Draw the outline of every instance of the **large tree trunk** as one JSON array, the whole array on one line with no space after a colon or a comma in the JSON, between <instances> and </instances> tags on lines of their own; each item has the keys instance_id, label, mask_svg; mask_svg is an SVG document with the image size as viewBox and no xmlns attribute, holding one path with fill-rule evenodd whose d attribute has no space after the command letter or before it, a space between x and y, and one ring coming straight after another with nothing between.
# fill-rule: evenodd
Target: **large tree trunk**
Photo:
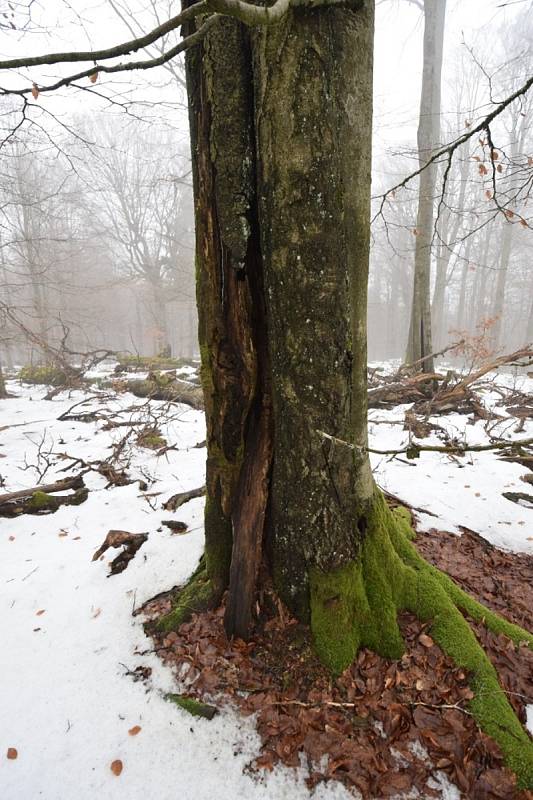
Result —
<instances>
[{"instance_id":1,"label":"large tree trunk","mask_svg":"<svg viewBox=\"0 0 533 800\"><path fill-rule=\"evenodd\" d=\"M206 563L191 586L200 605L216 603L229 586L226 619L227 632L247 636L252 626L252 608L259 567L265 562L279 594L299 619L311 621L313 598L312 576L329 575L357 560L375 492L366 447L366 298L368 265L372 79L372 3L359 10L295 11L280 26L251 33L234 20L224 20L187 59L196 203L199 329L207 424Z\"/></svg>"},{"instance_id":2,"label":"large tree trunk","mask_svg":"<svg viewBox=\"0 0 533 800\"><path fill-rule=\"evenodd\" d=\"M174 628L194 611L217 605L227 589L225 624L228 635L250 636L259 582L271 579L279 596L299 619L310 624L318 656L336 673L343 671L363 644L389 657L400 657L404 647L397 621L397 609L410 609L423 619L439 621L431 628L437 640L464 668L474 670L491 699L478 710L486 727L496 728L504 712L507 727L499 738L510 760L519 741L522 754L527 737L503 696L497 708L493 696L499 692L496 674L457 607L459 600L470 616L501 630L502 620L467 597L448 579L423 562L407 539L406 520L388 509L373 482L366 447L366 299L369 240L373 2L366 0L356 9L341 8L295 9L278 26L250 31L227 17L212 28L200 47L187 53L197 240L197 287L200 341L207 428L207 467L204 558L171 612L158 623L162 629ZM504 622L516 642L529 634ZM528 753L524 763L533 776L533 756Z\"/></svg>"},{"instance_id":3,"label":"large tree trunk","mask_svg":"<svg viewBox=\"0 0 533 800\"><path fill-rule=\"evenodd\" d=\"M431 260L431 249L434 221L434 200L437 170L436 164L432 164L421 172L419 180L419 195L416 228L414 283L409 332L405 362L412 363L421 359L420 366L421 371L433 372L431 321L430 294ZM439 143L440 126L441 76L446 0L424 0L424 15L425 19L423 53L423 73L418 132L418 151L420 168L426 164Z\"/></svg>"}]
</instances>

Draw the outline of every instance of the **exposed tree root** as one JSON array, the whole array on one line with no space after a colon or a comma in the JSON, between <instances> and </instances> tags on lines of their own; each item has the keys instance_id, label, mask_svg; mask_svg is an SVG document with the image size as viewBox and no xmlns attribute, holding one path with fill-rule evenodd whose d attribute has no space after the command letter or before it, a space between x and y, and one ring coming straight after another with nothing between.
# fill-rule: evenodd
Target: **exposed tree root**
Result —
<instances>
[{"instance_id":1,"label":"exposed tree root","mask_svg":"<svg viewBox=\"0 0 533 800\"><path fill-rule=\"evenodd\" d=\"M533 650L533 634L509 622L474 599L445 574L424 560L412 544L413 533L408 512L401 508L390 510L380 492L376 492L370 507L366 510L367 530L359 559L327 575L316 570L310 572L311 627L315 646L320 659L337 675L350 665L361 647L368 647L384 657L397 660L404 653L404 644L397 621L398 611L409 611L425 622L431 622L431 635L444 652L469 673L474 696L468 708L482 729L498 743L504 755L506 763L516 774L520 788L533 788L533 743L517 717L500 685L496 671L464 616L482 623L492 632L505 635L517 645L525 643ZM194 613L203 611L219 602L212 589L203 558L190 581L179 593L173 610L158 620L157 627L163 631L175 629Z\"/></svg>"},{"instance_id":2,"label":"exposed tree root","mask_svg":"<svg viewBox=\"0 0 533 800\"><path fill-rule=\"evenodd\" d=\"M202 556L197 568L187 583L177 594L176 602L169 613L159 618L157 622L157 629L166 632L177 629L181 624L189 619L193 613L199 613L213 607L221 598L216 596L211 583L207 574L206 561L205 556Z\"/></svg>"}]
</instances>

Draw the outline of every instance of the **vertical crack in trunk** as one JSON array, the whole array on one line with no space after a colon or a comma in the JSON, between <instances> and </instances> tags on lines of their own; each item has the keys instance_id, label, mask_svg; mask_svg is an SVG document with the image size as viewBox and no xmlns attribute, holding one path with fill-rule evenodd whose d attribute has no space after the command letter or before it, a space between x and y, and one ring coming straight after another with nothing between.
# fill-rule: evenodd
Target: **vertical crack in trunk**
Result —
<instances>
[{"instance_id":1,"label":"vertical crack in trunk","mask_svg":"<svg viewBox=\"0 0 533 800\"><path fill-rule=\"evenodd\" d=\"M272 446L267 335L257 204L251 58L247 30L237 21L225 18L206 38L201 49L187 55L195 186L197 239L199 330L207 430L207 500L205 521L207 574L213 591L213 604L219 601L229 582L229 595L225 623L228 635L248 636L251 628L253 598L262 549L263 531L268 499Z\"/></svg>"},{"instance_id":2,"label":"vertical crack in trunk","mask_svg":"<svg viewBox=\"0 0 533 800\"><path fill-rule=\"evenodd\" d=\"M263 287L262 261L260 253L258 227L255 222L253 234L250 240L251 258L246 270L250 287L252 303L251 334L254 342L257 361L257 377L255 393L246 424L244 458L236 491L232 516L233 542L228 600L225 615L225 627L228 635L235 635L245 639L250 635L253 619L252 610L257 578L262 556L262 548L270 485L270 475L273 447L267 329Z\"/></svg>"},{"instance_id":3,"label":"vertical crack in trunk","mask_svg":"<svg viewBox=\"0 0 533 800\"><path fill-rule=\"evenodd\" d=\"M224 621L227 634L248 638L253 624L253 604L258 574L262 556L266 516L270 492L270 477L273 452L273 430L267 326L263 264L257 202L257 160L255 130L251 122L250 131L253 156L252 161L253 190L248 218L250 229L244 274L249 286L251 305L248 323L256 361L256 378L255 391L246 422L243 462L235 495L232 516L233 541L228 598ZM248 77L248 109L250 122L254 115L254 102L250 46L247 39Z\"/></svg>"}]
</instances>

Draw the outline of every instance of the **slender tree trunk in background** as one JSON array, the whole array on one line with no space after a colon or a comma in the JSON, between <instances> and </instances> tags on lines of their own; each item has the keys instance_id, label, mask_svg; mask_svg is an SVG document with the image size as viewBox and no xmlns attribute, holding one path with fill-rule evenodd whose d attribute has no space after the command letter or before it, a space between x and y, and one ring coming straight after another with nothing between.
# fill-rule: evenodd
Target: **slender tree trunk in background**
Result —
<instances>
[{"instance_id":1,"label":"slender tree trunk in background","mask_svg":"<svg viewBox=\"0 0 533 800\"><path fill-rule=\"evenodd\" d=\"M431 309L432 321L433 342L435 350L439 350L446 344L446 334L444 330L444 326L446 315L446 289L449 281L448 268L453 253L461 222L461 215L455 212L453 224L450 224L450 212L447 212L446 226L441 226L440 239L437 255L437 260L436 278ZM470 164L469 156L464 153L460 171L460 187L457 199L454 203L457 209L463 209Z\"/></svg>"},{"instance_id":2,"label":"slender tree trunk in background","mask_svg":"<svg viewBox=\"0 0 533 800\"><path fill-rule=\"evenodd\" d=\"M434 200L437 170L436 165L431 165L419 175L419 196L416 229L414 285L406 358L407 363L424 359L420 366L421 370L430 372L434 370L433 359L429 357L433 351L431 329L430 290L431 268L431 246L434 222ZM441 79L446 0L425 0L424 5L425 26L424 31L422 88L418 132L418 143L419 165L424 166L439 143L440 129Z\"/></svg>"},{"instance_id":3,"label":"slender tree trunk in background","mask_svg":"<svg viewBox=\"0 0 533 800\"><path fill-rule=\"evenodd\" d=\"M2 286L5 302L9 308L14 308L14 304L6 267L5 258L5 250L2 244L2 234L0 230L0 264L2 280ZM10 370L13 366L13 351L12 344L9 333L9 329L6 330L7 326L7 321L2 313L2 318L0 318L0 323L4 328L4 334L5 338L2 344L2 351L6 367L7 366Z\"/></svg>"},{"instance_id":4,"label":"slender tree trunk in background","mask_svg":"<svg viewBox=\"0 0 533 800\"><path fill-rule=\"evenodd\" d=\"M436 278L431 309L432 321L432 338L435 344L435 349L441 349L444 337L445 301L447 270L450 258L450 254L444 243L441 242L439 246L436 261Z\"/></svg>"},{"instance_id":5,"label":"slender tree trunk in background","mask_svg":"<svg viewBox=\"0 0 533 800\"><path fill-rule=\"evenodd\" d=\"M491 249L490 247L493 233L493 226L489 226L486 235L484 244L477 271L471 306L471 310L472 330L481 324L486 315L487 287L490 274L489 260ZM480 279L477 278L480 272Z\"/></svg>"},{"instance_id":6,"label":"slender tree trunk in background","mask_svg":"<svg viewBox=\"0 0 533 800\"><path fill-rule=\"evenodd\" d=\"M514 226L502 218L503 231L501 237L500 257L496 283L493 301L492 316L495 319L492 331L492 340L495 352L500 348L503 328L503 317L505 305L505 297L507 278L513 243Z\"/></svg>"},{"instance_id":7,"label":"slender tree trunk in background","mask_svg":"<svg viewBox=\"0 0 533 800\"><path fill-rule=\"evenodd\" d=\"M525 344L533 344L533 290L531 293L531 299L526 329L526 333Z\"/></svg>"},{"instance_id":8,"label":"slender tree trunk in background","mask_svg":"<svg viewBox=\"0 0 533 800\"><path fill-rule=\"evenodd\" d=\"M49 357L47 347L49 343L48 330L48 319L49 315L46 300L46 294L44 286L44 268L40 261L34 237L34 226L31 214L40 213L33 208L26 199L22 206L22 228L26 265L30 282L33 310L37 328L36 332L43 343L42 355L46 361ZM21 177L17 172L17 177L21 196L25 197Z\"/></svg>"},{"instance_id":9,"label":"slender tree trunk in background","mask_svg":"<svg viewBox=\"0 0 533 800\"><path fill-rule=\"evenodd\" d=\"M8 395L6 390L4 377L1 363L0 365L0 399L4 399L4 398L8 397Z\"/></svg>"},{"instance_id":10,"label":"slender tree trunk in background","mask_svg":"<svg viewBox=\"0 0 533 800\"><path fill-rule=\"evenodd\" d=\"M167 308L167 300L165 295L165 291L160 280L156 279L150 283L150 288L152 295L153 308L152 312L153 322L153 334L152 338L154 355L158 355L171 349L170 342L168 321Z\"/></svg>"},{"instance_id":11,"label":"slender tree trunk in background","mask_svg":"<svg viewBox=\"0 0 533 800\"><path fill-rule=\"evenodd\" d=\"M504 217L502 223L504 227L501 242L499 270L493 302L493 311L492 315L495 319L493 331L493 341L494 349L498 350L501 344L502 332L504 328L503 320L505 309L505 297L508 272L513 247L514 225ZM524 152L526 139L529 129L529 107L525 113L521 108L516 110L511 133L510 162L516 164L519 157ZM512 191L514 187L512 185L508 191Z\"/></svg>"},{"instance_id":12,"label":"slender tree trunk in background","mask_svg":"<svg viewBox=\"0 0 533 800\"><path fill-rule=\"evenodd\" d=\"M470 266L469 262L472 243L472 237L469 237L466 244L462 269L461 273L460 290L458 305L456 326L459 331L465 330L466 321L465 316L466 296L468 275Z\"/></svg>"}]
</instances>

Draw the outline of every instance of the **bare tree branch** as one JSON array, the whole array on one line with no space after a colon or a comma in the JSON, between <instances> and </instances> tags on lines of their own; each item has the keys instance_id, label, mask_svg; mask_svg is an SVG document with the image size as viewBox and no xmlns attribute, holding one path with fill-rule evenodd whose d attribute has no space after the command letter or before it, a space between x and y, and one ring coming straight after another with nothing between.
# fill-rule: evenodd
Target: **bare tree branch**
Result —
<instances>
[{"instance_id":1,"label":"bare tree branch","mask_svg":"<svg viewBox=\"0 0 533 800\"><path fill-rule=\"evenodd\" d=\"M180 43L162 55L156 58L116 65L112 66L98 65L78 73L62 78L53 84L38 87L39 94L47 92L52 92L62 87L67 86L78 80L100 73L110 74L138 70L150 69L164 64L182 52L200 42L212 26L217 22L221 15L215 13L209 17L197 31L183 39ZM32 88L19 89L15 90L0 87L0 95L16 95L23 96L33 92Z\"/></svg>"},{"instance_id":2,"label":"bare tree branch","mask_svg":"<svg viewBox=\"0 0 533 800\"><path fill-rule=\"evenodd\" d=\"M53 65L59 63L75 63L85 61L101 61L130 54L146 47L200 14L210 11L207 0L202 0L178 15L168 20L145 35L113 47L100 50L58 53L0 61L1 70L46 65Z\"/></svg>"},{"instance_id":3,"label":"bare tree branch","mask_svg":"<svg viewBox=\"0 0 533 800\"><path fill-rule=\"evenodd\" d=\"M382 214L385 203L389 195L404 187L412 180L418 176L432 164L439 161L443 156L447 156L450 160L455 151L463 144L480 132L486 132L493 120L497 118L502 112L516 100L526 94L533 85L533 76L531 76L522 86L510 95L502 102L489 114L467 132L450 143L436 151L427 162L407 176L400 182L386 191L384 194L377 196L381 198L381 202L378 210L371 221L373 222Z\"/></svg>"}]
</instances>

